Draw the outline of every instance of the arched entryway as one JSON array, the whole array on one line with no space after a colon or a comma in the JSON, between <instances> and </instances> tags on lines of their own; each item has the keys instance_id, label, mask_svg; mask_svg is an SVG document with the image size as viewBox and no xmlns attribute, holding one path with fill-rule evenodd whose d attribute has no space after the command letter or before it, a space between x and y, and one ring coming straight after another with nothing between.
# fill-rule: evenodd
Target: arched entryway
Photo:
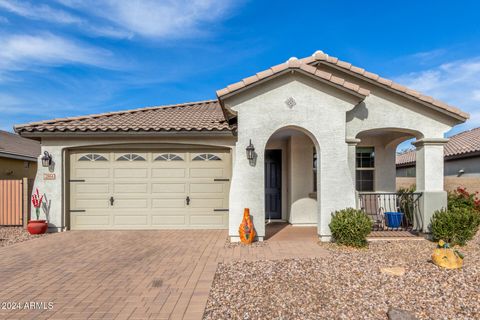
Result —
<instances>
[{"instance_id":1,"label":"arched entryway","mask_svg":"<svg viewBox=\"0 0 480 320\"><path fill-rule=\"evenodd\" d=\"M264 163L265 199L265 220L267 224L274 222L281 222L296 225L316 227L318 222L318 196L317 192L318 184L317 160L318 148L311 134L302 128L294 127L285 127L278 130L271 135L265 147ZM277 225L274 229L279 229Z\"/></svg>"}]
</instances>

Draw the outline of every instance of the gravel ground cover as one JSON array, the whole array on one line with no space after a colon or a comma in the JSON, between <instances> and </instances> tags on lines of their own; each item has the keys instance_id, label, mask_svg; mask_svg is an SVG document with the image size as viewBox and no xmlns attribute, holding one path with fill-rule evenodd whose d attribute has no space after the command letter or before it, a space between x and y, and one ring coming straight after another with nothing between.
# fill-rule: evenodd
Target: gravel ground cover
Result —
<instances>
[{"instance_id":1,"label":"gravel ground cover","mask_svg":"<svg viewBox=\"0 0 480 320\"><path fill-rule=\"evenodd\" d=\"M30 240L36 238L42 237L48 234L38 235L31 235L25 230L21 227L0 227L0 247L8 246L13 244Z\"/></svg>"},{"instance_id":2,"label":"gravel ground cover","mask_svg":"<svg viewBox=\"0 0 480 320\"><path fill-rule=\"evenodd\" d=\"M251 244L244 244L241 242L232 242L230 241L230 237L227 237L226 240L224 247L226 248L245 247L262 247L267 246L267 242L265 241L258 241L254 242Z\"/></svg>"},{"instance_id":3,"label":"gravel ground cover","mask_svg":"<svg viewBox=\"0 0 480 320\"><path fill-rule=\"evenodd\" d=\"M430 257L435 244L428 241L396 241L371 243L368 249L347 249L330 244L320 245L335 253L324 259L297 259L220 264L217 271L204 314L204 319L386 319L389 306L413 312L418 319L480 319L480 235L466 246L459 250L465 254L464 268L460 270L449 270L441 269L430 262ZM380 273L382 267L404 267L406 271L402 277Z\"/></svg>"}]
</instances>

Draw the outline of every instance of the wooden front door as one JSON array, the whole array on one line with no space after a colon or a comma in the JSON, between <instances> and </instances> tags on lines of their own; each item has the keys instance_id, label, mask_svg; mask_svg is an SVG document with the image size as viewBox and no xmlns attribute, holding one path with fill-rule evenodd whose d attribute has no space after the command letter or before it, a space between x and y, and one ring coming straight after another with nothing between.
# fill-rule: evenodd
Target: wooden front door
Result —
<instances>
[{"instance_id":1,"label":"wooden front door","mask_svg":"<svg viewBox=\"0 0 480 320\"><path fill-rule=\"evenodd\" d=\"M266 150L265 155L265 219L282 219L282 210L281 206L282 192L281 188L282 184L281 178L282 174L282 150Z\"/></svg>"}]
</instances>

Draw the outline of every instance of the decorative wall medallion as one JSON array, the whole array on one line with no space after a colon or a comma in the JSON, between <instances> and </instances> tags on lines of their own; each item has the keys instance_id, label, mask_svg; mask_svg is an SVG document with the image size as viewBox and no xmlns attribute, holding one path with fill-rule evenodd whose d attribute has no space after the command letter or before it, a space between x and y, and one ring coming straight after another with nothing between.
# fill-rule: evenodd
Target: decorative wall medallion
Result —
<instances>
[{"instance_id":1,"label":"decorative wall medallion","mask_svg":"<svg viewBox=\"0 0 480 320\"><path fill-rule=\"evenodd\" d=\"M285 100L285 104L291 109L296 105L296 100L292 97L290 97Z\"/></svg>"}]
</instances>

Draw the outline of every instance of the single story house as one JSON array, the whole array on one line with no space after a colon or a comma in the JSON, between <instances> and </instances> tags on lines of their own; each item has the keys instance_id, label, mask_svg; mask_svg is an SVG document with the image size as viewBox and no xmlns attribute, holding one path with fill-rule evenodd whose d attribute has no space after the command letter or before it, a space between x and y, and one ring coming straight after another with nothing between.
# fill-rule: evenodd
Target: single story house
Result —
<instances>
[{"instance_id":1,"label":"single story house","mask_svg":"<svg viewBox=\"0 0 480 320\"><path fill-rule=\"evenodd\" d=\"M453 190L460 186L466 187L469 191L480 191L480 127L459 133L450 137L448 142L444 145L444 182L445 190ZM397 187L407 187L415 183L416 169L416 154L415 150L409 150L397 155L396 159L397 171Z\"/></svg>"},{"instance_id":2,"label":"single story house","mask_svg":"<svg viewBox=\"0 0 480 320\"><path fill-rule=\"evenodd\" d=\"M36 175L37 167L37 159L40 153L40 142L24 138L16 134L0 130L0 179L5 180L13 180L25 178L34 179Z\"/></svg>"},{"instance_id":3,"label":"single story house","mask_svg":"<svg viewBox=\"0 0 480 320\"><path fill-rule=\"evenodd\" d=\"M469 115L451 106L317 50L312 56L301 59L293 58L217 91L217 99L205 101L43 121L15 126L15 130L24 137L41 140L44 165L38 171L35 185L52 199L50 230L97 229L228 228L231 240L238 241L238 227L242 219L244 208L249 208L260 241L265 235L265 219L280 219L299 226L316 225L321 241L330 241L329 223L332 211L357 206L357 192L396 192L396 146L407 139L416 138L417 189L422 192L420 207L426 222L434 211L446 205L446 193L443 187L443 161L444 133L468 119Z\"/></svg>"}]
</instances>

